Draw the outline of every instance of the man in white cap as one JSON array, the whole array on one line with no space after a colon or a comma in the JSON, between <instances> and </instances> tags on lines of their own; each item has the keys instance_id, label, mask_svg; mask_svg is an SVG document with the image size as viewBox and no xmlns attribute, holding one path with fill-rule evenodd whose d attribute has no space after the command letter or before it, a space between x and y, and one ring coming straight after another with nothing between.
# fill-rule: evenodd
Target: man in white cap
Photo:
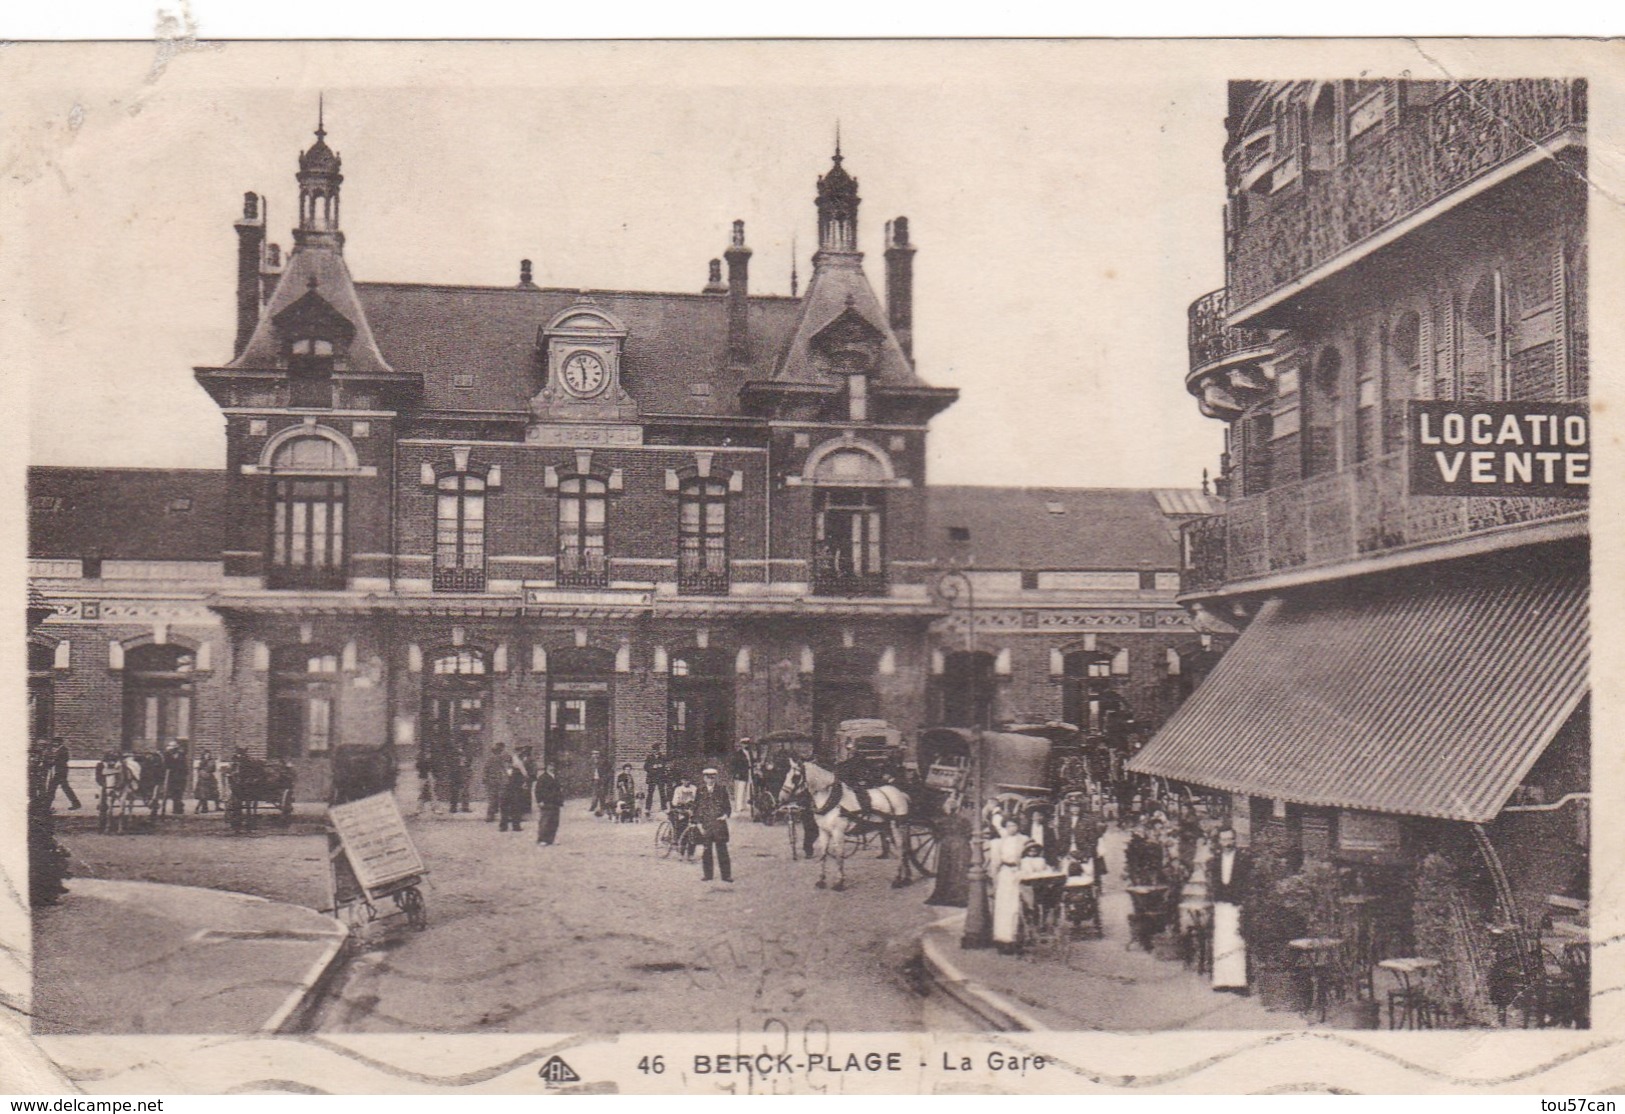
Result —
<instances>
[{"instance_id":1,"label":"man in white cap","mask_svg":"<svg viewBox=\"0 0 1625 1114\"><path fill-rule=\"evenodd\" d=\"M713 879L713 854L723 882L732 883L731 864L728 848L729 832L727 821L731 811L728 791L718 784L718 769L708 766L702 773L703 783L697 792L693 808L692 822L698 826L703 849L702 858L702 880L709 881Z\"/></svg>"},{"instance_id":2,"label":"man in white cap","mask_svg":"<svg viewBox=\"0 0 1625 1114\"><path fill-rule=\"evenodd\" d=\"M740 740L735 750L728 760L728 767L733 789L732 809L745 815L749 808L749 791L752 763L750 749L751 740L747 737Z\"/></svg>"}]
</instances>

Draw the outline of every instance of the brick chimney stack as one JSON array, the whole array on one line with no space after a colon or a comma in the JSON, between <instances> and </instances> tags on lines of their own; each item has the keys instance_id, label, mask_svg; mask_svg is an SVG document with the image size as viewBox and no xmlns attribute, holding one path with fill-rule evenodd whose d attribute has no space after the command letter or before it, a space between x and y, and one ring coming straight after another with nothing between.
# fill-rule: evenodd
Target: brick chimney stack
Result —
<instances>
[{"instance_id":1,"label":"brick chimney stack","mask_svg":"<svg viewBox=\"0 0 1625 1114\"><path fill-rule=\"evenodd\" d=\"M731 243L724 255L728 271L728 359L730 367L740 367L748 364L750 352L748 325L748 263L752 252L745 244L744 222L736 219L733 223Z\"/></svg>"},{"instance_id":2,"label":"brick chimney stack","mask_svg":"<svg viewBox=\"0 0 1625 1114\"><path fill-rule=\"evenodd\" d=\"M520 276L517 289L530 290L539 289L533 280L533 267L531 259L521 259L520 264Z\"/></svg>"},{"instance_id":3,"label":"brick chimney stack","mask_svg":"<svg viewBox=\"0 0 1625 1114\"><path fill-rule=\"evenodd\" d=\"M260 271L265 238L265 218L258 195L248 191L244 194L242 218L235 223L239 244L237 283L237 323L233 358L240 356L246 348L258 323L260 311Z\"/></svg>"},{"instance_id":4,"label":"brick chimney stack","mask_svg":"<svg viewBox=\"0 0 1625 1114\"><path fill-rule=\"evenodd\" d=\"M722 262L719 258L709 260L708 281L702 292L708 294L719 294L726 293L730 287L722 279Z\"/></svg>"},{"instance_id":5,"label":"brick chimney stack","mask_svg":"<svg viewBox=\"0 0 1625 1114\"><path fill-rule=\"evenodd\" d=\"M888 319L892 329L908 359L913 363L912 344L912 263L916 249L909 243L909 218L900 216L887 223L885 259Z\"/></svg>"}]
</instances>

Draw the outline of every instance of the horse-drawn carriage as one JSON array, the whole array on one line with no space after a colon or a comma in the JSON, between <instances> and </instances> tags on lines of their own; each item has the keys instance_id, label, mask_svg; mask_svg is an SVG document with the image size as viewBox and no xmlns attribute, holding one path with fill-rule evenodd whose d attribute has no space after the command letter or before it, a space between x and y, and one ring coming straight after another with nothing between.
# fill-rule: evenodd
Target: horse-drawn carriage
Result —
<instances>
[{"instance_id":1,"label":"horse-drawn carriage","mask_svg":"<svg viewBox=\"0 0 1625 1114\"><path fill-rule=\"evenodd\" d=\"M98 812L98 827L100 832L118 834L131 830L137 809L146 812L154 825L164 809L167 785L166 768L162 754L154 752L144 753L108 754L97 766L95 776L99 789Z\"/></svg>"},{"instance_id":2,"label":"horse-drawn carriage","mask_svg":"<svg viewBox=\"0 0 1625 1114\"><path fill-rule=\"evenodd\" d=\"M223 810L232 831L237 832L254 829L257 825L261 806L268 806L276 810L284 826L290 822L293 812L295 772L290 763L258 759L239 746L229 764L221 767Z\"/></svg>"}]
</instances>

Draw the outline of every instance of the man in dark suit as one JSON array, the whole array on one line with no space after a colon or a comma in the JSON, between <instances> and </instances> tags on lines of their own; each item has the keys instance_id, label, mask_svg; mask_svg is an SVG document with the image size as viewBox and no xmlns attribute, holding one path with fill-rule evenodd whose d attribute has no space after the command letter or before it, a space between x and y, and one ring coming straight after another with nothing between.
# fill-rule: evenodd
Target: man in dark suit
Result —
<instances>
[{"instance_id":1,"label":"man in dark suit","mask_svg":"<svg viewBox=\"0 0 1625 1114\"><path fill-rule=\"evenodd\" d=\"M549 761L535 781L533 794L537 809L537 842L541 845L551 845L556 841L561 809L564 802L562 788L556 776L556 766Z\"/></svg>"},{"instance_id":2,"label":"man in dark suit","mask_svg":"<svg viewBox=\"0 0 1625 1114\"><path fill-rule=\"evenodd\" d=\"M703 784L698 790L693 807L693 822L700 826L700 834L703 847L702 860L702 880L709 881L713 879L713 854L723 882L732 883L731 864L728 848L729 832L727 820L731 814L731 804L728 791L718 783L718 769L708 766L703 772Z\"/></svg>"},{"instance_id":3,"label":"man in dark suit","mask_svg":"<svg viewBox=\"0 0 1625 1114\"><path fill-rule=\"evenodd\" d=\"M1245 940L1242 925L1242 908L1246 900L1250 884L1250 859L1246 851L1237 847L1235 831L1227 827L1218 832L1217 848L1207 862L1209 896L1213 903L1213 986L1215 990L1224 990L1246 994L1248 988Z\"/></svg>"}]
</instances>

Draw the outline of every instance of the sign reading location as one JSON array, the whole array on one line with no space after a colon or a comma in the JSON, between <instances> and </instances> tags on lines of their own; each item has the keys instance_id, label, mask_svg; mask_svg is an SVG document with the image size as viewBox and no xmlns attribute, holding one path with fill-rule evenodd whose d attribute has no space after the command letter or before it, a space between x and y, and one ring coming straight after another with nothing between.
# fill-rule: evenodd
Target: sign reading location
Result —
<instances>
[{"instance_id":1,"label":"sign reading location","mask_svg":"<svg viewBox=\"0 0 1625 1114\"><path fill-rule=\"evenodd\" d=\"M1409 490L1412 495L1443 496L1531 496L1588 498L1590 481L1589 408L1583 403L1414 401L1409 402Z\"/></svg>"}]
</instances>

